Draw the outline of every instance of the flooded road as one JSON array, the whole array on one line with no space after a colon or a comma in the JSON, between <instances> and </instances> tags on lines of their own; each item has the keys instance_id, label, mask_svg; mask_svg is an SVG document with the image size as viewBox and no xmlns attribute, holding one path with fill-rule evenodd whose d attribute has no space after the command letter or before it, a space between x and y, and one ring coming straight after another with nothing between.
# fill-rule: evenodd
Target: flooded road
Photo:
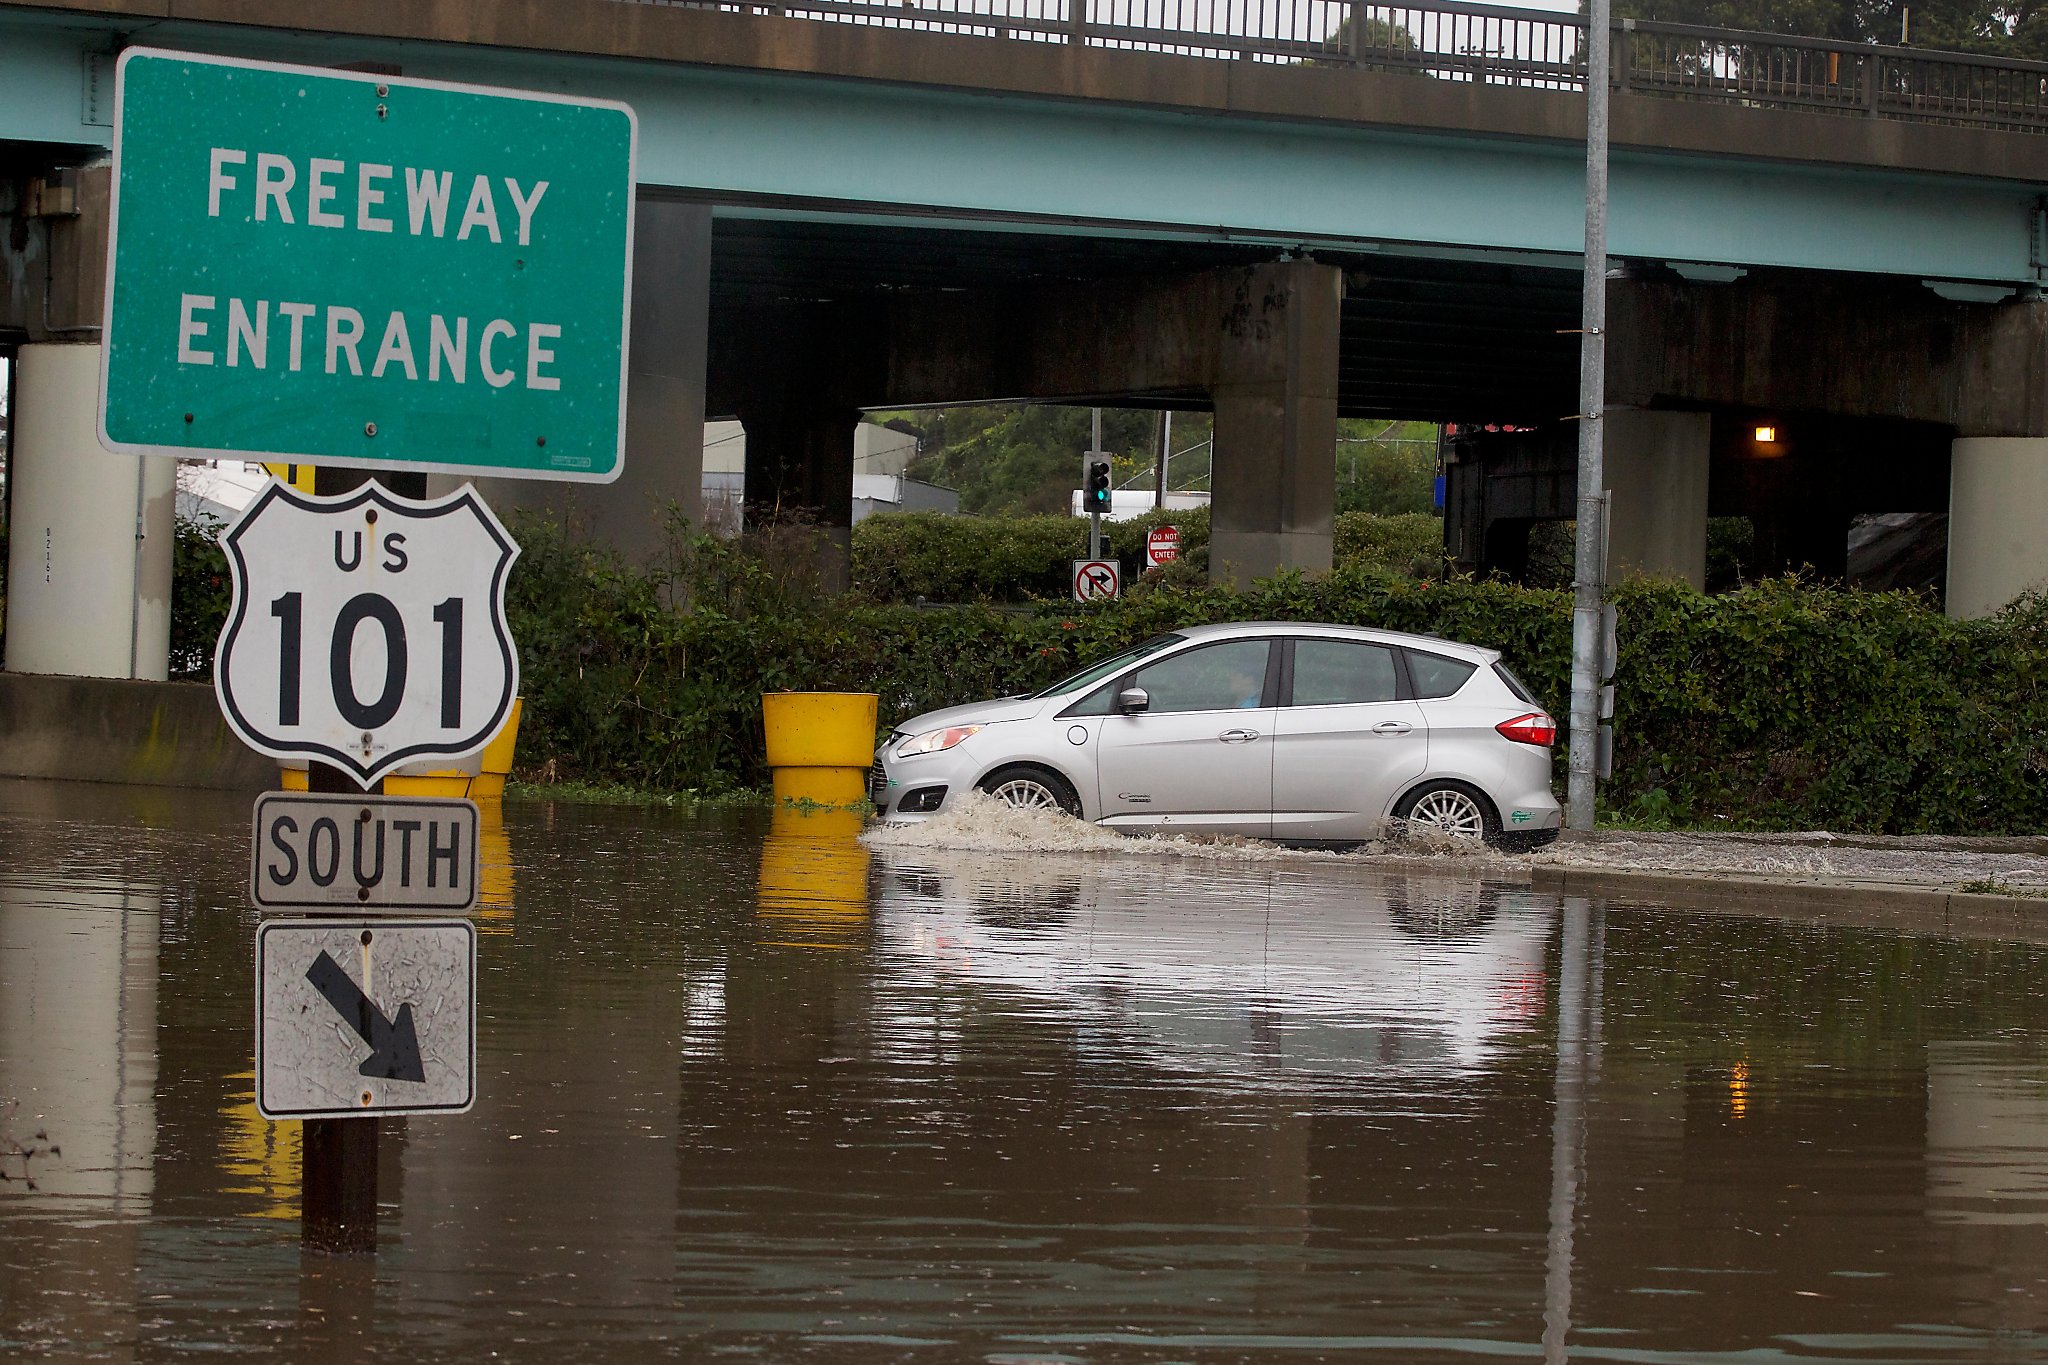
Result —
<instances>
[{"instance_id":1,"label":"flooded road","mask_svg":"<svg viewBox=\"0 0 2048 1365\"><path fill-rule=\"evenodd\" d=\"M0 1336L0 1360L985 1361L2032 1361L2048 1358L2048 948L1591 902L1449 876L1385 875L1361 859L874 847L766 811L703 815L512 803L486 836L474 1111L384 1123L379 1254L372 1263L299 1252L299 1125L263 1121L253 1107L249 800L196 793L0 783L0 1105Z\"/></svg>"}]
</instances>

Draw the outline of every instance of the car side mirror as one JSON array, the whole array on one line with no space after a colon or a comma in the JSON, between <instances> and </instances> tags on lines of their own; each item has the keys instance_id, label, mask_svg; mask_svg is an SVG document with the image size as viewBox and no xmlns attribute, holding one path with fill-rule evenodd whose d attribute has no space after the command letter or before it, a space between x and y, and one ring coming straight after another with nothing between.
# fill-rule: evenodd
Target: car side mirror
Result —
<instances>
[{"instance_id":1,"label":"car side mirror","mask_svg":"<svg viewBox=\"0 0 2048 1365\"><path fill-rule=\"evenodd\" d=\"M1149 694L1143 688L1131 687L1123 690L1117 695L1117 708L1120 713L1131 714L1148 711L1150 702Z\"/></svg>"}]
</instances>

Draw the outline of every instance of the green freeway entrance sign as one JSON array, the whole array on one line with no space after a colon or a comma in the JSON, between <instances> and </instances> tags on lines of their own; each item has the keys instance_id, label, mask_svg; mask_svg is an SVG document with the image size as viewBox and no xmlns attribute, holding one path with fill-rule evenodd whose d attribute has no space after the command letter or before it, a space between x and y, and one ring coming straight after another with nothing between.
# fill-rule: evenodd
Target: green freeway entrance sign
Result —
<instances>
[{"instance_id":1,"label":"green freeway entrance sign","mask_svg":"<svg viewBox=\"0 0 2048 1365\"><path fill-rule=\"evenodd\" d=\"M205 458L217 456L607 482L621 473L636 125L626 105L140 49L124 51L117 72L114 197L105 325L101 439L112 450Z\"/></svg>"}]
</instances>

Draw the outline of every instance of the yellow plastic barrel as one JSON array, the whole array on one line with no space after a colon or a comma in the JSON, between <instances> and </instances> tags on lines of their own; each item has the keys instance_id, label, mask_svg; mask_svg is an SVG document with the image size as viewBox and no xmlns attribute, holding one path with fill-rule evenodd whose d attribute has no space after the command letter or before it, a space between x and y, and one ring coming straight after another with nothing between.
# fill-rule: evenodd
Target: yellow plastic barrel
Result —
<instances>
[{"instance_id":1,"label":"yellow plastic barrel","mask_svg":"<svg viewBox=\"0 0 2048 1365\"><path fill-rule=\"evenodd\" d=\"M833 806L851 806L865 800L867 774L872 761L878 705L877 694L825 692L781 692L762 695L767 761L771 770L773 795L778 804L788 800Z\"/></svg>"},{"instance_id":2,"label":"yellow plastic barrel","mask_svg":"<svg viewBox=\"0 0 2048 1365\"><path fill-rule=\"evenodd\" d=\"M431 762L404 765L384 779L383 793L396 796L463 797L479 801L501 799L512 766L523 701L516 697L504 725L481 752L447 766L434 767ZM306 791L309 779L304 762L285 766L281 772L281 790Z\"/></svg>"}]
</instances>

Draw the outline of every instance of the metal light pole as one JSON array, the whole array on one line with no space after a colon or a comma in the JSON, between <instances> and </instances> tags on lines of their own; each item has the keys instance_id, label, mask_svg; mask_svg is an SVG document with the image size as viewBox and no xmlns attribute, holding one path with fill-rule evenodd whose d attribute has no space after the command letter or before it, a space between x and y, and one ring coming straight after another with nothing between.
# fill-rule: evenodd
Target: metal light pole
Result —
<instances>
[{"instance_id":1,"label":"metal light pole","mask_svg":"<svg viewBox=\"0 0 2048 1365\"><path fill-rule=\"evenodd\" d=\"M1594 826L1602 657L1602 616L1605 581L1604 396L1606 237L1608 178L1609 65L1611 33L1609 0L1589 0L1585 42L1587 103L1585 247L1582 314L1576 539L1566 827L1588 833Z\"/></svg>"},{"instance_id":2,"label":"metal light pole","mask_svg":"<svg viewBox=\"0 0 2048 1365\"><path fill-rule=\"evenodd\" d=\"M1092 560L1102 558L1101 515L1090 503L1089 512L1089 528L1088 557ZM1102 453L1102 411L1099 407L1091 408L1091 433L1089 445L1089 460L1105 458Z\"/></svg>"}]
</instances>

